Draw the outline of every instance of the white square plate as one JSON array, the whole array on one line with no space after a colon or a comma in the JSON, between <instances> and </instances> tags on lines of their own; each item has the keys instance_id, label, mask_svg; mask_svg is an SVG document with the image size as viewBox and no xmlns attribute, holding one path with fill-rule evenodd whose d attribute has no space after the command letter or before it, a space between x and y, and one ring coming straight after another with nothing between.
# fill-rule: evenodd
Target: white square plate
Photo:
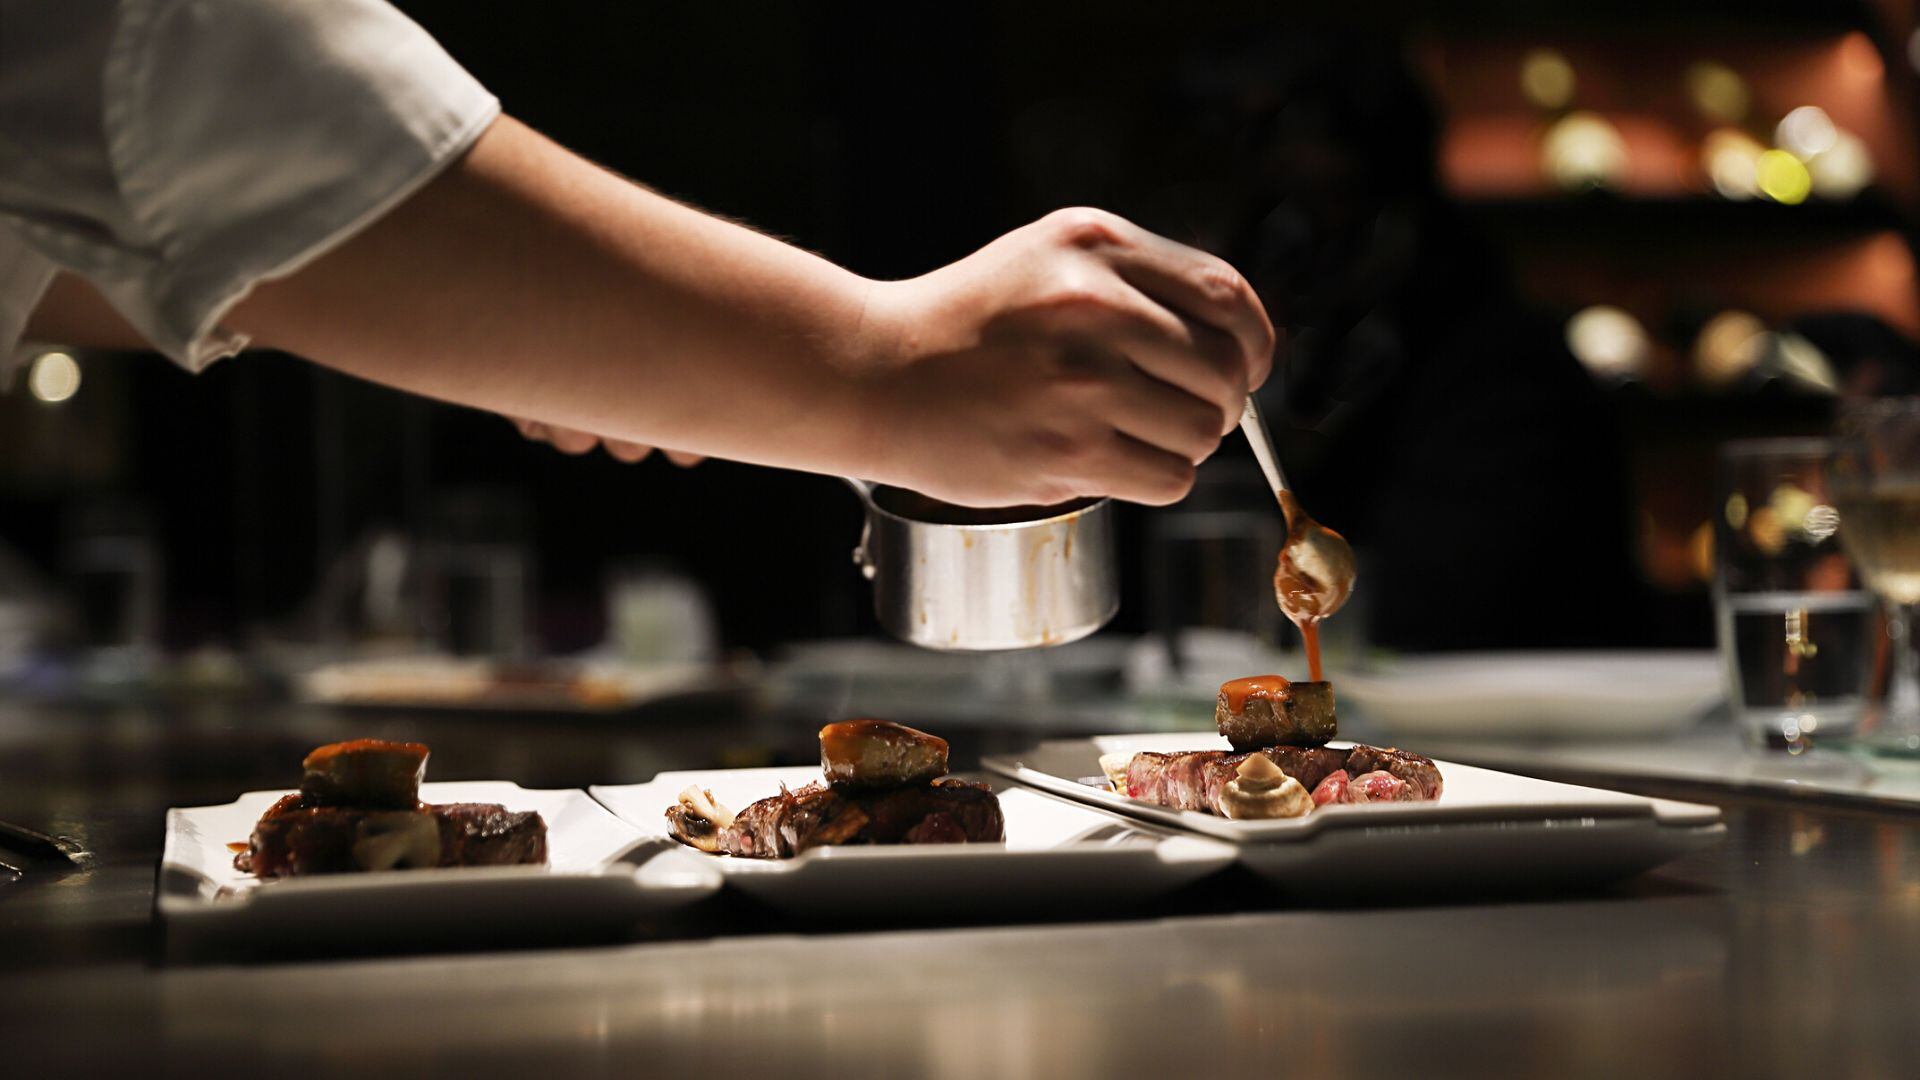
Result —
<instances>
[{"instance_id":1,"label":"white square plate","mask_svg":"<svg viewBox=\"0 0 1920 1080\"><path fill-rule=\"evenodd\" d=\"M1283 886L1338 882L1348 886L1388 882L1457 885L1564 880L1608 880L1636 873L1718 840L1724 833L1718 808L1545 781L1440 761L1444 794L1435 801L1322 807L1298 819L1236 821L1205 813L1172 810L1116 794L1101 779L1098 757L1107 752L1227 749L1224 738L1205 733L1157 733L1048 741L1024 753L989 757L983 763L988 770L1063 798L1165 826L1184 829L1236 844L1242 864Z\"/></svg>"},{"instance_id":2,"label":"white square plate","mask_svg":"<svg viewBox=\"0 0 1920 1080\"><path fill-rule=\"evenodd\" d=\"M1358 705L1360 712L1398 737L1462 738L1499 736L1532 740L1622 739L1662 736L1686 729L1723 697L1723 668L1714 651L1543 651L1503 653L1455 653L1398 657L1376 668L1334 674L1340 700Z\"/></svg>"},{"instance_id":3,"label":"white square plate","mask_svg":"<svg viewBox=\"0 0 1920 1080\"><path fill-rule=\"evenodd\" d=\"M1138 825L1017 787L998 790L1005 826L1005 843L819 847L790 859L768 860L698 855L731 886L782 909L840 915L865 911L894 914L1023 910L1069 904L1090 916L1169 891L1229 866L1235 853L1227 844ZM647 784L591 787L590 792L613 812L656 840L693 855L671 838L665 813L686 787L698 784L735 813L785 786L797 788L820 778L817 766L662 773Z\"/></svg>"},{"instance_id":4,"label":"white square plate","mask_svg":"<svg viewBox=\"0 0 1920 1080\"><path fill-rule=\"evenodd\" d=\"M303 944L346 939L374 941L414 937L440 938L483 931L509 940L516 931L541 931L563 926L620 925L709 896L719 888L719 875L693 858L651 859L638 867L627 857L645 838L578 789L530 790L506 781L423 783L420 797L428 803L495 802L512 811L539 811L548 826L549 866L440 869L330 875L263 881L235 869L229 843L246 841L261 813L287 792L249 792L229 804L169 809L155 909L172 931Z\"/></svg>"}]
</instances>

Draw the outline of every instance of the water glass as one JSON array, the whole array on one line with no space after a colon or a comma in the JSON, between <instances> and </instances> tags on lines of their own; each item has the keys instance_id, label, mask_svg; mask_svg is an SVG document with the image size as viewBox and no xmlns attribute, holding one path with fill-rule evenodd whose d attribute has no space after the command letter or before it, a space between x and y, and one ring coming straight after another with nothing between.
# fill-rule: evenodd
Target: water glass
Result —
<instances>
[{"instance_id":1,"label":"water glass","mask_svg":"<svg viewBox=\"0 0 1920 1080\"><path fill-rule=\"evenodd\" d=\"M1837 536L1841 521L1827 490L1827 465L1835 445L1819 438L1735 441L1722 447L1714 520L1717 558L1713 592L1718 638L1731 710L1753 744L1799 752L1816 740L1850 734L1861 724L1879 632L1877 605L1852 568Z\"/></svg>"}]
</instances>

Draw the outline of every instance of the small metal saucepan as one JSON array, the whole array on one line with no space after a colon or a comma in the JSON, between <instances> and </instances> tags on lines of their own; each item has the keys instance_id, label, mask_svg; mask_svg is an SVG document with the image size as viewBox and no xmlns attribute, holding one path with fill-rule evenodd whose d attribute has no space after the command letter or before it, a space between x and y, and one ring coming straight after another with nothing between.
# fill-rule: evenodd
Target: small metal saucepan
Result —
<instances>
[{"instance_id":1,"label":"small metal saucepan","mask_svg":"<svg viewBox=\"0 0 1920 1080\"><path fill-rule=\"evenodd\" d=\"M907 490L847 479L866 507L866 525L853 559L873 585L875 612L883 628L900 639L930 649L954 651L1009 650L1066 643L1091 634L1113 618L1119 603L1111 502L1102 498L1052 507L981 511L945 504Z\"/></svg>"}]
</instances>

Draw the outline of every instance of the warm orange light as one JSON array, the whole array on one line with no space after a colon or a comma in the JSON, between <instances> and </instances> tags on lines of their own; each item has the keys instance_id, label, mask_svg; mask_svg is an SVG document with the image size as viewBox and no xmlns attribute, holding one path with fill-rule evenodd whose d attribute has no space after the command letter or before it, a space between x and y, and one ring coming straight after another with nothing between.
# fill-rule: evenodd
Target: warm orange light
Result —
<instances>
[{"instance_id":1,"label":"warm orange light","mask_svg":"<svg viewBox=\"0 0 1920 1080\"><path fill-rule=\"evenodd\" d=\"M1696 373L1703 383L1716 387L1724 387L1737 381L1757 365L1766 346L1766 327L1757 317L1745 311L1727 310L1713 317L1701 330L1695 342L1693 353Z\"/></svg>"},{"instance_id":2,"label":"warm orange light","mask_svg":"<svg viewBox=\"0 0 1920 1080\"><path fill-rule=\"evenodd\" d=\"M1866 34L1855 30L1841 40L1839 53L1843 70L1864 80L1878 80L1884 77L1884 65L1879 52Z\"/></svg>"}]
</instances>

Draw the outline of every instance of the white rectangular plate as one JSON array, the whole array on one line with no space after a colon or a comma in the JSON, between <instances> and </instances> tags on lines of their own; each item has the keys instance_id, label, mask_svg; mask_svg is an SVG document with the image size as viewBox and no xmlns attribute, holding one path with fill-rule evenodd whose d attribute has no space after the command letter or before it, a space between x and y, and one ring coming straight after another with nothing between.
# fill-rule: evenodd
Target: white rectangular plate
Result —
<instances>
[{"instance_id":1,"label":"white rectangular plate","mask_svg":"<svg viewBox=\"0 0 1920 1080\"><path fill-rule=\"evenodd\" d=\"M1031 909L1070 904L1090 915L1158 895L1228 867L1235 857L1231 845L1143 826L1019 788L998 791L1005 822L1006 842L930 845L820 847L790 859L766 860L700 855L732 887L785 910L819 913L937 914ZM697 784L734 812L787 786L794 789L820 778L818 767L665 772L645 784L593 787L590 792L613 812L659 842L687 851L669 836L665 811L686 787Z\"/></svg>"},{"instance_id":2,"label":"white rectangular plate","mask_svg":"<svg viewBox=\"0 0 1920 1080\"><path fill-rule=\"evenodd\" d=\"M1103 785L1084 782L1100 776L1099 756L1110 752L1227 749L1224 738L1202 733L1158 733L1047 741L1025 753L988 757L983 763L988 770L1064 798L1161 825L1184 829L1236 844L1240 862L1278 884L1338 881L1348 886L1382 882L1460 884L1578 879L1607 880L1639 872L1719 839L1724 833L1718 808L1545 781L1439 761L1445 791L1436 801L1323 807L1301 818L1266 821L1236 821L1198 812L1172 810L1118 795Z\"/></svg>"},{"instance_id":3,"label":"white rectangular plate","mask_svg":"<svg viewBox=\"0 0 1920 1080\"><path fill-rule=\"evenodd\" d=\"M1658 737L1686 729L1724 696L1722 662L1714 651L1594 651L1570 652L1460 653L1400 657L1370 669L1334 673L1342 705L1354 703L1362 715L1401 738L1456 738L1502 736L1532 741Z\"/></svg>"},{"instance_id":4,"label":"white rectangular plate","mask_svg":"<svg viewBox=\"0 0 1920 1080\"><path fill-rule=\"evenodd\" d=\"M239 939L270 939L284 944L448 937L484 932L502 939L557 928L624 924L707 897L719 889L719 875L693 858L651 859L638 866L627 857L646 838L577 789L531 790L503 780L422 784L421 799L430 803L469 802L499 803L510 811L539 811L548 826L548 867L489 867L330 875L263 881L235 870L229 843L246 841L261 813L286 792L250 792L225 805L169 809L155 908L173 932Z\"/></svg>"}]
</instances>

